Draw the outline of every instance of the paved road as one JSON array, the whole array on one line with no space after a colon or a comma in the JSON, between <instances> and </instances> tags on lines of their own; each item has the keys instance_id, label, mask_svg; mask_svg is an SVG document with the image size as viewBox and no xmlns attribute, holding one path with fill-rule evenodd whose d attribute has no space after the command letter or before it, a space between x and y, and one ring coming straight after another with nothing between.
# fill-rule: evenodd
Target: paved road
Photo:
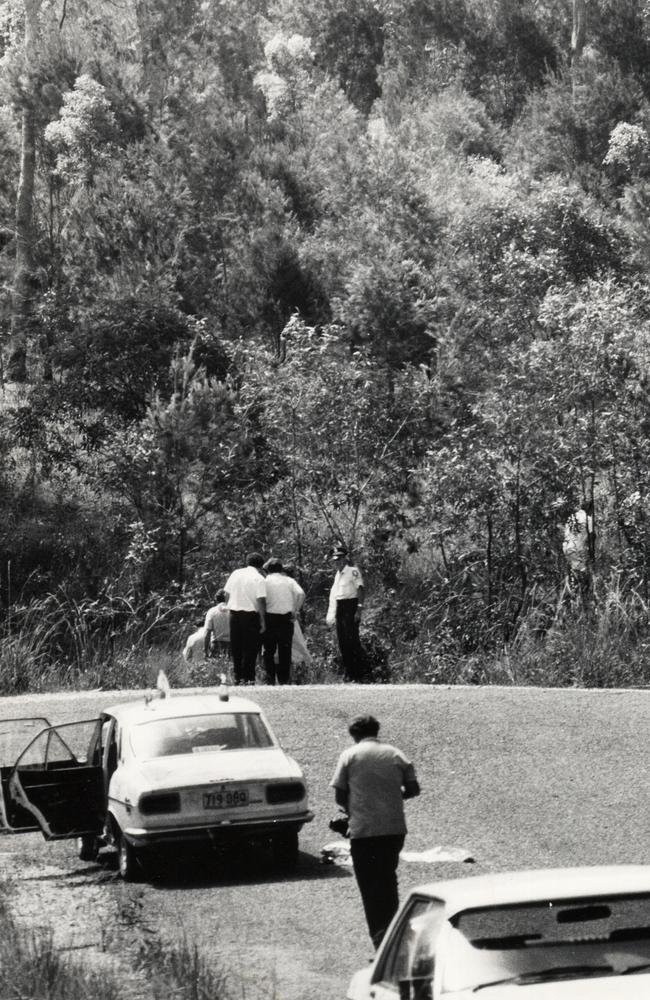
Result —
<instances>
[{"instance_id":1,"label":"paved road","mask_svg":"<svg viewBox=\"0 0 650 1000\"><path fill-rule=\"evenodd\" d=\"M0 841L0 873L14 871L17 857L26 876L19 897L33 916L35 912L59 921L60 913L86 915L74 932L101 936L103 902L136 908L150 926L169 938L182 934L230 971L239 994L284 1000L318 996L320 1000L342 1000L351 972L365 963L371 954L354 881L349 870L321 865L320 849L332 836L325 825L333 810L328 784L337 754L347 744L346 721L360 711L372 711L382 722L382 732L414 758L424 791L421 798L408 805L411 851L439 845L461 846L473 853L475 864L401 864L402 892L421 881L475 872L552 865L650 861L650 841L646 806L650 751L646 733L650 711L650 692L409 687L256 689L252 694L267 712L283 744L305 766L317 819L303 831L299 867L289 879L250 859L225 868L211 858L180 859L165 881L126 890L108 870L79 863L70 845L47 845L35 834ZM91 717L109 702L134 696L94 693L0 699L0 716L44 714L54 722Z\"/></svg>"}]
</instances>

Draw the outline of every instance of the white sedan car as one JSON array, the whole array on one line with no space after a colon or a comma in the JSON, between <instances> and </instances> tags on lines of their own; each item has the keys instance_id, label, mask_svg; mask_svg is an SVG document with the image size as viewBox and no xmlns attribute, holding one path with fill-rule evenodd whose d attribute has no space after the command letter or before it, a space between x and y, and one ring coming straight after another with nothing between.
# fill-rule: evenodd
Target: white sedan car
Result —
<instances>
[{"instance_id":1,"label":"white sedan car","mask_svg":"<svg viewBox=\"0 0 650 1000\"><path fill-rule=\"evenodd\" d=\"M469 877L433 883L412 890L389 928L373 963L353 976L348 992L348 1000L468 1000L479 995L488 1000L646 1000L650 997L650 867L634 865L543 870Z\"/></svg>"},{"instance_id":2,"label":"white sedan car","mask_svg":"<svg viewBox=\"0 0 650 1000\"><path fill-rule=\"evenodd\" d=\"M127 881L142 874L148 848L175 842L203 841L216 844L241 839L269 842L278 860L292 865L298 857L298 830L314 816L308 807L306 783L299 764L283 751L258 705L251 701L224 693L176 694L166 697L146 697L107 708L98 719L50 727L46 719L0 720L0 831L17 833L40 829L47 840L78 838L80 858L92 861L104 843L117 847L120 873ZM9 749L19 741L23 748L17 756Z\"/></svg>"}]
</instances>

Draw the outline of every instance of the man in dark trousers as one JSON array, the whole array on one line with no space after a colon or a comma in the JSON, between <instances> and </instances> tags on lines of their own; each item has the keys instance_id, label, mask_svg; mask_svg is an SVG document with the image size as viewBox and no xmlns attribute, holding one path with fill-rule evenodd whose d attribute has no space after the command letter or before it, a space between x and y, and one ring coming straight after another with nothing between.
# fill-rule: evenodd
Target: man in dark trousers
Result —
<instances>
[{"instance_id":1,"label":"man in dark trousers","mask_svg":"<svg viewBox=\"0 0 650 1000\"><path fill-rule=\"evenodd\" d=\"M397 747L378 740L379 723L372 715L355 717L348 730L355 743L340 755L331 784L334 789L336 803L348 813L351 856L371 939L377 949L399 905L397 875L397 869L407 830L404 815L403 800L419 795L420 790L413 765Z\"/></svg>"},{"instance_id":2,"label":"man in dark trousers","mask_svg":"<svg viewBox=\"0 0 650 1000\"><path fill-rule=\"evenodd\" d=\"M272 557L265 565L266 573L266 630L263 637L264 659L267 683L272 684L287 684L290 680L292 657L292 647L295 618L304 601L305 595L304 591L292 577L284 573L281 561Z\"/></svg>"},{"instance_id":3,"label":"man in dark trousers","mask_svg":"<svg viewBox=\"0 0 650 1000\"><path fill-rule=\"evenodd\" d=\"M331 558L336 568L336 575L331 589L326 623L336 626L338 642L342 660L344 679L351 681L360 681L363 675L363 656L359 634L359 626L361 619L365 592L363 579L360 570L349 561L347 547L340 545L332 550Z\"/></svg>"},{"instance_id":4,"label":"man in dark trousers","mask_svg":"<svg viewBox=\"0 0 650 1000\"><path fill-rule=\"evenodd\" d=\"M235 684L255 684L255 668L266 624L266 588L265 579L261 571L264 560L260 553L252 553L247 556L247 565L232 572L224 587L226 601L230 616L230 640Z\"/></svg>"}]
</instances>

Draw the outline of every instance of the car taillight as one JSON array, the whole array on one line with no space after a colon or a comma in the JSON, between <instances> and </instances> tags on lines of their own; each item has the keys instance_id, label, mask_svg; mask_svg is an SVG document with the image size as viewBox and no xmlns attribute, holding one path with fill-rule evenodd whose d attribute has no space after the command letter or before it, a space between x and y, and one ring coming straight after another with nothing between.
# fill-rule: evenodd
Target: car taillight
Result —
<instances>
[{"instance_id":1,"label":"car taillight","mask_svg":"<svg viewBox=\"0 0 650 1000\"><path fill-rule=\"evenodd\" d=\"M276 804L300 801L305 795L305 788L303 784L299 782L294 782L290 783L279 783L266 786L266 801L270 804Z\"/></svg>"},{"instance_id":2,"label":"car taillight","mask_svg":"<svg viewBox=\"0 0 650 1000\"><path fill-rule=\"evenodd\" d=\"M150 815L166 813L176 813L180 812L180 793L154 793L142 796L139 802L139 810L144 815Z\"/></svg>"}]
</instances>

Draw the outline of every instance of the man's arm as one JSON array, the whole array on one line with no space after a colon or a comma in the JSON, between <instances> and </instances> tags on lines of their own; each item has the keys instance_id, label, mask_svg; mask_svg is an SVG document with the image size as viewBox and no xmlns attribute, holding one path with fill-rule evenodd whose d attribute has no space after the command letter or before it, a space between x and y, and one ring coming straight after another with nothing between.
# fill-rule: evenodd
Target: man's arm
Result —
<instances>
[{"instance_id":1,"label":"man's arm","mask_svg":"<svg viewBox=\"0 0 650 1000\"><path fill-rule=\"evenodd\" d=\"M258 597L257 600L258 612L260 616L260 632L262 633L266 631L266 606L267 604L266 597Z\"/></svg>"},{"instance_id":2,"label":"man's arm","mask_svg":"<svg viewBox=\"0 0 650 1000\"><path fill-rule=\"evenodd\" d=\"M203 646L204 658L208 658L210 647L210 641L213 630L212 626L206 626L205 630Z\"/></svg>"},{"instance_id":3,"label":"man's arm","mask_svg":"<svg viewBox=\"0 0 650 1000\"><path fill-rule=\"evenodd\" d=\"M334 790L336 804L347 812L348 808L348 798L349 800L348 792L336 787Z\"/></svg>"},{"instance_id":4,"label":"man's arm","mask_svg":"<svg viewBox=\"0 0 650 1000\"><path fill-rule=\"evenodd\" d=\"M305 593L301 586L294 581L295 585L294 590L294 612L296 616L301 609L303 605L305 598Z\"/></svg>"},{"instance_id":5,"label":"man's arm","mask_svg":"<svg viewBox=\"0 0 650 1000\"><path fill-rule=\"evenodd\" d=\"M355 617L356 621L360 621L362 616L362 609L364 605L365 593L365 589L363 585L360 585L357 589L357 598L358 602L357 607L355 611Z\"/></svg>"},{"instance_id":6,"label":"man's arm","mask_svg":"<svg viewBox=\"0 0 650 1000\"><path fill-rule=\"evenodd\" d=\"M420 794L420 787L416 778L405 780L402 792L403 799L408 799L416 797Z\"/></svg>"}]
</instances>

